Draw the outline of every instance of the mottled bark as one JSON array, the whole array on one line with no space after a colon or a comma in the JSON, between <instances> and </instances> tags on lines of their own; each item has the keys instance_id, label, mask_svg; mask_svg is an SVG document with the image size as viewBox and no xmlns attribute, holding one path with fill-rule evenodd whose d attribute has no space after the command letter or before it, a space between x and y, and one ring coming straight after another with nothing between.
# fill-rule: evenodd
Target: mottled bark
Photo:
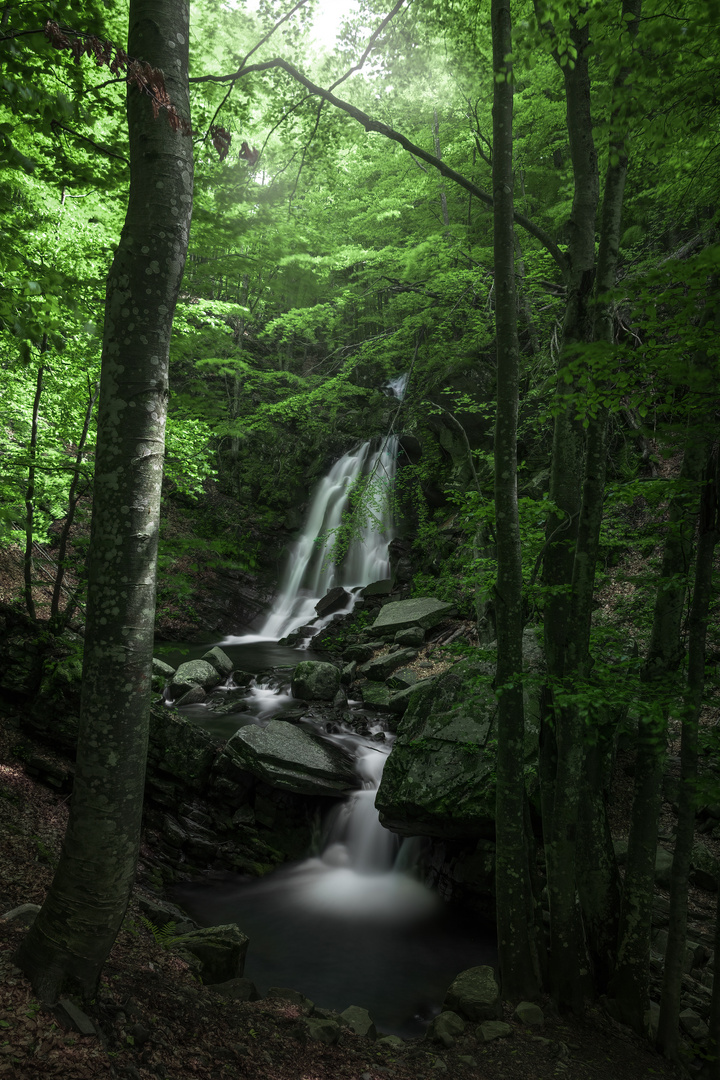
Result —
<instances>
[{"instance_id":1,"label":"mottled bark","mask_svg":"<svg viewBox=\"0 0 720 1080\"><path fill-rule=\"evenodd\" d=\"M692 602L690 607L687 681L682 720L681 747L681 785L679 798L677 827L671 878L669 923L657 1041L659 1049L670 1059L678 1058L680 1000L686 948L688 885L692 847L694 839L698 753L698 730L705 680L705 651L712 586L714 553L718 538L718 451L711 457L701 498L700 517Z\"/></svg>"},{"instance_id":2,"label":"mottled bark","mask_svg":"<svg viewBox=\"0 0 720 1080\"><path fill-rule=\"evenodd\" d=\"M155 601L155 575L168 387L168 354L172 321L186 254L192 201L192 143L188 137L174 130L164 114L154 119L151 98L131 86L128 92L131 181L127 216L107 284L92 527L88 573L88 598L78 755L69 822L56 874L39 916L20 947L17 961L42 1000L53 1001L67 988L91 997L124 916L136 868L146 761ZM169 95L180 117L188 118L188 0L130 0L128 53L163 70Z\"/></svg>"},{"instance_id":3,"label":"mottled bark","mask_svg":"<svg viewBox=\"0 0 720 1080\"><path fill-rule=\"evenodd\" d=\"M493 185L495 312L497 351L497 412L494 440L497 577L496 587L498 728L496 804L496 910L501 983L504 997L513 1000L537 996L540 989L534 921L527 919L533 902L525 834L524 745L524 714L522 680L522 574L517 495L517 435L519 350L517 338L513 224L513 101L512 70L505 58L512 50L510 0L493 0L491 9L494 83L493 114Z\"/></svg>"}]
</instances>

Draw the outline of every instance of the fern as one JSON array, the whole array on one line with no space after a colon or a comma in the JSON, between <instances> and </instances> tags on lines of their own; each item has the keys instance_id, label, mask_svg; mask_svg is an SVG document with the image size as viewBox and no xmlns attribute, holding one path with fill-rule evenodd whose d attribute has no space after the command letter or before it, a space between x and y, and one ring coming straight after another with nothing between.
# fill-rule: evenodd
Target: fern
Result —
<instances>
[{"instance_id":1,"label":"fern","mask_svg":"<svg viewBox=\"0 0 720 1080\"><path fill-rule=\"evenodd\" d=\"M142 916L141 920L143 924L151 933L157 944L163 948L168 949L180 939L181 935L176 935L177 925L174 920L169 921L160 928L154 924L151 920L146 917Z\"/></svg>"}]
</instances>

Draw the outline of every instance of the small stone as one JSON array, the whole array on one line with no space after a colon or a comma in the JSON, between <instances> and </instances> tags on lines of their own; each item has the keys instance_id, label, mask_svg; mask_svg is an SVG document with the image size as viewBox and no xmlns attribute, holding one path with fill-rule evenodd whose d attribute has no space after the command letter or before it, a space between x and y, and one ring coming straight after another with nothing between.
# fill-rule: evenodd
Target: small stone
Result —
<instances>
[{"instance_id":1,"label":"small stone","mask_svg":"<svg viewBox=\"0 0 720 1080\"><path fill-rule=\"evenodd\" d=\"M267 999L274 1000L282 1000L287 1001L299 1007L308 1015L314 1010L314 1003L300 992L292 988L276 987L269 987L267 994Z\"/></svg>"},{"instance_id":2,"label":"small stone","mask_svg":"<svg viewBox=\"0 0 720 1080\"><path fill-rule=\"evenodd\" d=\"M340 1013L338 1018L340 1022L348 1026L355 1034L375 1040L377 1036L377 1032L375 1024L367 1010L357 1006L350 1006Z\"/></svg>"},{"instance_id":3,"label":"small stone","mask_svg":"<svg viewBox=\"0 0 720 1080\"><path fill-rule=\"evenodd\" d=\"M493 1020L488 1020L479 1025L476 1031L476 1036L481 1043L487 1043L499 1038L507 1037L512 1034L513 1029L511 1025L501 1021Z\"/></svg>"},{"instance_id":4,"label":"small stone","mask_svg":"<svg viewBox=\"0 0 720 1080\"><path fill-rule=\"evenodd\" d=\"M394 1035L386 1035L376 1040L376 1046L386 1046L393 1049L402 1049L406 1046L404 1040L398 1036Z\"/></svg>"},{"instance_id":5,"label":"small stone","mask_svg":"<svg viewBox=\"0 0 720 1080\"><path fill-rule=\"evenodd\" d=\"M448 989L443 1006L443 1010L456 1012L472 1021L481 1022L488 1019L497 1019L500 1014L500 991L491 967L484 965L464 970L459 974Z\"/></svg>"},{"instance_id":6,"label":"small stone","mask_svg":"<svg viewBox=\"0 0 720 1080\"><path fill-rule=\"evenodd\" d=\"M418 647L424 642L425 632L420 626L413 626L397 632L394 638L394 642L402 646L409 646Z\"/></svg>"},{"instance_id":7,"label":"small stone","mask_svg":"<svg viewBox=\"0 0 720 1080\"><path fill-rule=\"evenodd\" d=\"M537 1005L530 1002L524 1001L519 1003L514 1012L514 1016L524 1025L541 1029L544 1025L544 1015L541 1008Z\"/></svg>"},{"instance_id":8,"label":"small stone","mask_svg":"<svg viewBox=\"0 0 720 1080\"><path fill-rule=\"evenodd\" d=\"M303 1030L307 1040L323 1043L327 1045L333 1045L339 1041L341 1029L338 1023L332 1020L308 1017L303 1020Z\"/></svg>"},{"instance_id":9,"label":"small stone","mask_svg":"<svg viewBox=\"0 0 720 1080\"><path fill-rule=\"evenodd\" d=\"M462 1017L455 1012L449 1010L442 1012L432 1020L427 1030L425 1037L428 1041L440 1043L448 1048L454 1045L457 1037L463 1034L466 1025Z\"/></svg>"},{"instance_id":10,"label":"small stone","mask_svg":"<svg viewBox=\"0 0 720 1080\"><path fill-rule=\"evenodd\" d=\"M70 1000L66 998L61 998L54 1010L55 1015L65 1027L70 1027L84 1035L97 1035L96 1029L92 1021L87 1014Z\"/></svg>"},{"instance_id":11,"label":"small stone","mask_svg":"<svg viewBox=\"0 0 720 1080\"><path fill-rule=\"evenodd\" d=\"M477 1068L477 1060L473 1057L469 1055L458 1055L458 1061L463 1064L471 1068Z\"/></svg>"},{"instance_id":12,"label":"small stone","mask_svg":"<svg viewBox=\"0 0 720 1080\"><path fill-rule=\"evenodd\" d=\"M183 707L191 705L203 703L206 699L206 693L202 686L197 685L193 687L176 700L174 703L176 707Z\"/></svg>"},{"instance_id":13,"label":"small stone","mask_svg":"<svg viewBox=\"0 0 720 1080\"><path fill-rule=\"evenodd\" d=\"M223 983L214 984L207 987L210 991L218 995L232 1000L245 1001L256 1001L260 999L259 993L253 981L244 977L229 980Z\"/></svg>"}]
</instances>

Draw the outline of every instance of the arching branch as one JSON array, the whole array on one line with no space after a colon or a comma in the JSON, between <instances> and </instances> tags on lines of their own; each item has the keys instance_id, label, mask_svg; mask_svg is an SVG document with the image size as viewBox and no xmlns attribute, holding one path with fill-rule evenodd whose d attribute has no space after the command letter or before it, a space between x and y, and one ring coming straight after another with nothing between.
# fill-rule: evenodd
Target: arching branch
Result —
<instances>
[{"instance_id":1,"label":"arching branch","mask_svg":"<svg viewBox=\"0 0 720 1080\"><path fill-rule=\"evenodd\" d=\"M403 135L382 122L375 120L360 109L314 83L290 63L282 58L276 58L250 65L228 75L210 75L195 77L189 80L194 83L214 82L218 83L233 82L251 73L270 70L276 68L283 70L308 90L310 94L318 96L350 116L363 126L366 131L379 133L396 142L414 156L428 163L444 176L469 192L488 207L494 206L492 196L432 154L412 142ZM567 258L549 234L520 212L514 211L514 221L538 240L551 255L565 277L567 270Z\"/></svg>"}]
</instances>

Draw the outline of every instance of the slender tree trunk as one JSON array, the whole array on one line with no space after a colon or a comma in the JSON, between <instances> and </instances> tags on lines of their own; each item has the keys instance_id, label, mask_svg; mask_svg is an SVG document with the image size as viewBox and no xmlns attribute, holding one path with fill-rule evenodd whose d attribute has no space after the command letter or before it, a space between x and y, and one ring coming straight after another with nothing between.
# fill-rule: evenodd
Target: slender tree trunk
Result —
<instances>
[{"instance_id":1,"label":"slender tree trunk","mask_svg":"<svg viewBox=\"0 0 720 1080\"><path fill-rule=\"evenodd\" d=\"M711 457L701 498L699 535L697 548L693 594L689 622L689 643L687 685L683 712L681 742L681 786L679 800L677 829L671 877L668 943L666 947L662 994L657 1039L658 1046L668 1058L678 1059L680 999L686 945L688 883L692 847L694 838L698 747L698 729L705 679L705 651L712 586L714 553L718 538L718 456L716 451Z\"/></svg>"},{"instance_id":2,"label":"slender tree trunk","mask_svg":"<svg viewBox=\"0 0 720 1080\"><path fill-rule=\"evenodd\" d=\"M510 0L493 0L491 9L493 48L494 94L493 103L493 161L495 301L497 352L497 415L494 440L496 529L498 561L496 596L497 638L498 747L496 797L496 905L500 970L503 995L510 1000L538 996L540 978L534 922L527 917L533 906L525 832L524 743L524 716L522 674L522 576L517 494L517 431L519 350L517 336L513 228L513 96L512 69L505 59L512 49Z\"/></svg>"},{"instance_id":3,"label":"slender tree trunk","mask_svg":"<svg viewBox=\"0 0 720 1080\"><path fill-rule=\"evenodd\" d=\"M576 853L579 805L585 752L583 724L577 709L558 706L557 693L564 681L572 611L572 583L578 518L580 513L584 431L576 415L577 386L560 379L558 383L549 496L560 512L548 522L548 543L544 558L544 582L548 589L544 617L544 636L550 691L545 702L549 710L543 719L540 774L543 785L543 824L550 910L551 974L553 995L558 1003L577 1010L582 1004L581 966L585 952L577 902ZM578 54L574 66L562 65L565 86L567 125L574 176L574 193L569 225L567 297L560 366L570 360L572 346L592 340L593 294L595 278L595 231L599 194L598 165L592 130L588 58L589 28L571 18L570 35Z\"/></svg>"},{"instance_id":4,"label":"slender tree trunk","mask_svg":"<svg viewBox=\"0 0 720 1080\"><path fill-rule=\"evenodd\" d=\"M65 560L67 545L74 518L77 505L82 492L78 491L81 473L82 457L90 426L93 409L99 393L99 383L94 393L90 393L83 427L78 444L73 475L68 496L68 509L60 537L58 553L58 565L54 585L51 606L51 617L58 626L65 625L72 614L72 610L68 605L64 618L60 619L59 606L65 570Z\"/></svg>"},{"instance_id":5,"label":"slender tree trunk","mask_svg":"<svg viewBox=\"0 0 720 1080\"><path fill-rule=\"evenodd\" d=\"M586 848L578 864L578 882L586 938L599 990L605 992L611 973L612 941L617 939L620 897L618 873L606 815L606 803L601 787L604 771L599 767L602 756L606 756L613 730L607 730L609 718L598 715L597 726L603 745L597 746L586 766L586 811L592 806L592 813L582 813L579 824L579 844ZM603 511L608 443L608 410L600 406L588 419L583 485L573 566L570 630L565 665L565 678L577 690L590 681L592 664L590 648L593 595ZM631 50L637 34L642 0L623 0L621 14L625 31L620 46L627 48L628 62L623 64L614 80L612 120L602 206L595 290L593 340L607 346L609 364L614 343L613 313L608 294L615 288L624 194L628 165L629 98L624 86L630 71ZM607 380L607 374L601 370L594 378L601 384ZM589 875L586 881L580 880L585 871Z\"/></svg>"},{"instance_id":6,"label":"slender tree trunk","mask_svg":"<svg viewBox=\"0 0 720 1080\"><path fill-rule=\"evenodd\" d=\"M54 1001L66 986L91 997L124 916L136 869L146 762L155 602L155 577L168 386L168 355L173 316L185 260L192 204L192 142L172 127L164 114L154 119L151 99L134 86L128 92L131 181L127 218L108 278L96 456L82 696L77 765L68 826L57 870L43 907L20 948L17 960L42 1001ZM182 119L188 120L188 56L189 16L187 0L130 0L128 53L162 69L171 101Z\"/></svg>"},{"instance_id":7,"label":"slender tree trunk","mask_svg":"<svg viewBox=\"0 0 720 1080\"><path fill-rule=\"evenodd\" d=\"M34 538L34 500L39 409L42 394L45 366L43 358L48 349L48 336L44 333L40 349L41 357L36 380L36 389L33 405L29 451L28 480L25 499L26 510L25 527L24 578L24 593L26 608L31 619L36 620L36 612L33 595L33 561L32 554Z\"/></svg>"}]
</instances>

